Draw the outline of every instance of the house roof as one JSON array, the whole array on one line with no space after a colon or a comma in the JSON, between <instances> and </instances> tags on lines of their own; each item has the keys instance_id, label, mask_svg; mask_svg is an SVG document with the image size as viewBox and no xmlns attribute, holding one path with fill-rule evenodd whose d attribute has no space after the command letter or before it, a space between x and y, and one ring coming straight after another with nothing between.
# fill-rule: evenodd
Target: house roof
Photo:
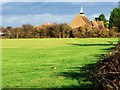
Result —
<instances>
[{"instance_id":1,"label":"house roof","mask_svg":"<svg viewBox=\"0 0 120 90\"><path fill-rule=\"evenodd\" d=\"M97 21L99 28L104 28L104 22L102 21Z\"/></svg>"},{"instance_id":2,"label":"house roof","mask_svg":"<svg viewBox=\"0 0 120 90\"><path fill-rule=\"evenodd\" d=\"M98 27L98 25L97 21L91 21L91 22L93 26L94 27Z\"/></svg>"},{"instance_id":3,"label":"house roof","mask_svg":"<svg viewBox=\"0 0 120 90\"><path fill-rule=\"evenodd\" d=\"M91 22L93 27L98 28L106 28L104 26L104 22L102 21L93 21Z\"/></svg>"}]
</instances>

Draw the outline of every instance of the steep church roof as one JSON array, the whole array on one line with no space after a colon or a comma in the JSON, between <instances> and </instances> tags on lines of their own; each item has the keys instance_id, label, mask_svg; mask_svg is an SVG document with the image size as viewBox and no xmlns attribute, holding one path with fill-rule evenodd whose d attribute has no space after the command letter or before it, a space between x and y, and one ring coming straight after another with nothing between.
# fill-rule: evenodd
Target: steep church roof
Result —
<instances>
[{"instance_id":1,"label":"steep church roof","mask_svg":"<svg viewBox=\"0 0 120 90\"><path fill-rule=\"evenodd\" d=\"M87 17L85 15L77 14L73 21L70 23L70 26L74 28L81 27L83 27L87 24L91 24L91 23Z\"/></svg>"},{"instance_id":2,"label":"steep church roof","mask_svg":"<svg viewBox=\"0 0 120 90\"><path fill-rule=\"evenodd\" d=\"M91 25L91 23L89 19L84 15L83 8L81 7L80 13L76 15L76 16L70 24L70 25L72 28L83 27L86 25Z\"/></svg>"}]
</instances>

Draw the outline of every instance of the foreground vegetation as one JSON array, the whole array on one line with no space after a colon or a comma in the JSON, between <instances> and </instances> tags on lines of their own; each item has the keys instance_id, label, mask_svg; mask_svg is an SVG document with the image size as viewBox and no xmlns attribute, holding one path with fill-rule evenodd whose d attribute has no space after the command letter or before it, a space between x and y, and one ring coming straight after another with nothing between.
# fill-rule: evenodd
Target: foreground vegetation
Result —
<instances>
[{"instance_id":1,"label":"foreground vegetation","mask_svg":"<svg viewBox=\"0 0 120 90\"><path fill-rule=\"evenodd\" d=\"M90 74L89 71L92 68L88 66L91 64L91 65L95 63L99 60L99 59L98 55L107 53L107 49L114 46L108 42L111 42L116 43L118 39L116 38L94 38L74 39L70 38L66 39L56 39L52 38L54 39L3 39L2 53L3 66L2 64L3 72L3 88L11 87L12 89L14 87L19 88L17 87L26 88L78 88L85 89L91 88L91 90L94 86L92 82L89 79Z\"/></svg>"},{"instance_id":2,"label":"foreground vegetation","mask_svg":"<svg viewBox=\"0 0 120 90\"><path fill-rule=\"evenodd\" d=\"M101 61L98 62L100 63L95 64L96 66L93 71L94 72L93 76L94 76L95 85L100 89L101 87L101 90L119 90L120 88L120 43L119 43L115 45L114 49L112 48L109 52L109 53L105 55L105 58Z\"/></svg>"}]
</instances>

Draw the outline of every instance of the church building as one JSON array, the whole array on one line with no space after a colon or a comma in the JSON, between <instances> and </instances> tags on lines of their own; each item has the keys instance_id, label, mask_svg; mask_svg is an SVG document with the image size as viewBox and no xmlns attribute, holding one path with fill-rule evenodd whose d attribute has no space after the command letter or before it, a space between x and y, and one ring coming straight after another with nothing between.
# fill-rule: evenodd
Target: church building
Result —
<instances>
[{"instance_id":1,"label":"church building","mask_svg":"<svg viewBox=\"0 0 120 90\"><path fill-rule=\"evenodd\" d=\"M93 28L106 28L104 26L104 22L102 21L97 20L91 21L88 19L84 13L82 6L80 12L80 13L76 15L76 16L70 24L70 27L74 28L78 28L79 27L84 28L88 27L92 29Z\"/></svg>"}]
</instances>

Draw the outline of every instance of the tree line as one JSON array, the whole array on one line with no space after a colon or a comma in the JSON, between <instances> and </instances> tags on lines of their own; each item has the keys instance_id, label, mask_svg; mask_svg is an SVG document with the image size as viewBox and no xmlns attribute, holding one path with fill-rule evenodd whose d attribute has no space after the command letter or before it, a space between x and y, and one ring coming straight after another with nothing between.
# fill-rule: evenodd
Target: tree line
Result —
<instances>
[{"instance_id":1,"label":"tree line","mask_svg":"<svg viewBox=\"0 0 120 90\"><path fill-rule=\"evenodd\" d=\"M10 27L2 28L2 32L6 34L2 36L4 37L2 38L11 38L9 39L14 38L81 38L96 37L117 37L118 35L116 31L115 30L115 29L108 30L106 29L100 29L94 28L91 30L90 28L90 30L87 28L74 28L74 29L70 27L70 26L65 23L61 24L55 24L42 28L34 28L34 26L29 24L25 24L21 26L23 27L15 27L17 28Z\"/></svg>"},{"instance_id":2,"label":"tree line","mask_svg":"<svg viewBox=\"0 0 120 90\"><path fill-rule=\"evenodd\" d=\"M4 33L3 38L80 38L97 37L116 37L118 36L118 32L120 32L120 8L115 8L111 13L109 21L109 24L107 20L108 19L106 19L104 14L102 14L99 16L99 20L102 21L103 21L106 28L91 28L84 27L80 28L81 27L77 28L74 28L74 29L70 27L70 26L65 23L59 24L55 24L49 25L43 28L35 28L33 25L29 24L25 24L20 27L16 27L14 28L10 26L6 27L0 27L0 31L1 29L3 33ZM108 29L110 30L106 29L107 28L110 28Z\"/></svg>"}]
</instances>

